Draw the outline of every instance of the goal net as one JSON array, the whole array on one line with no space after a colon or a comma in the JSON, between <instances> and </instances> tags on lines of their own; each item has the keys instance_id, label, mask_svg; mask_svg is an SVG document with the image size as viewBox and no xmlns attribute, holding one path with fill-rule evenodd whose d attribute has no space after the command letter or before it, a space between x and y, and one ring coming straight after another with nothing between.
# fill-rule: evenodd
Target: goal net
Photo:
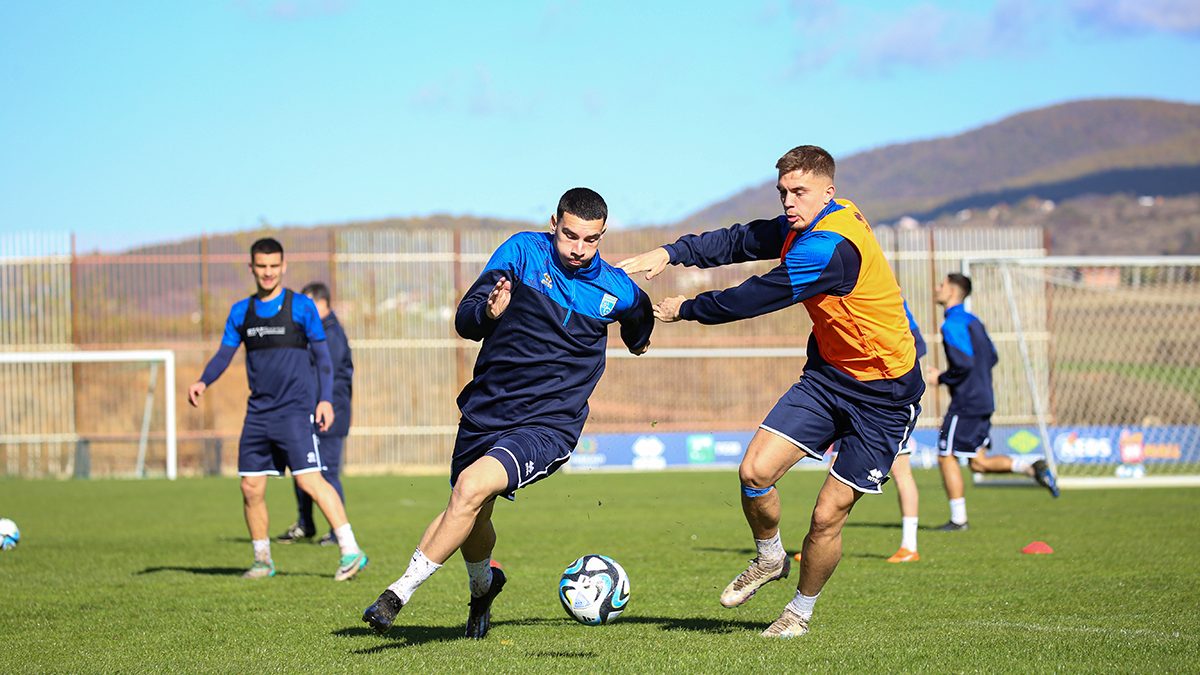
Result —
<instances>
[{"instance_id":1,"label":"goal net","mask_svg":"<svg viewBox=\"0 0 1200 675\"><path fill-rule=\"evenodd\" d=\"M1065 487L1200 483L1200 257L1045 257L1024 259L964 261L963 272L972 278L973 288L967 307L985 323L1001 357L994 373L997 409L993 419L993 446L1000 452L1045 456L1056 468Z\"/></svg>"},{"instance_id":2,"label":"goal net","mask_svg":"<svg viewBox=\"0 0 1200 675\"><path fill-rule=\"evenodd\" d=\"M176 477L175 354L168 350L131 350L127 351L41 351L0 352L0 476L42 477L157 476ZM113 390L126 393L114 396Z\"/></svg>"}]
</instances>

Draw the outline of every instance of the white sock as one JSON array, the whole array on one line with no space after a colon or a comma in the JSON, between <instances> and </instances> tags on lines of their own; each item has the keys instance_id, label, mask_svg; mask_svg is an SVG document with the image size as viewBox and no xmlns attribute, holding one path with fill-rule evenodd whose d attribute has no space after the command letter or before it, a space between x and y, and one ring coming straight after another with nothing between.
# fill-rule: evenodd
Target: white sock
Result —
<instances>
[{"instance_id":1,"label":"white sock","mask_svg":"<svg viewBox=\"0 0 1200 675\"><path fill-rule=\"evenodd\" d=\"M787 605L788 609L795 613L805 620L811 619L815 604L820 594L820 592L813 596L807 596L797 590L794 599Z\"/></svg>"},{"instance_id":2,"label":"white sock","mask_svg":"<svg viewBox=\"0 0 1200 675\"><path fill-rule=\"evenodd\" d=\"M1011 473L1022 474L1032 465L1033 461L1026 457L1014 455L1011 458L1012 465L1011 469Z\"/></svg>"},{"instance_id":3,"label":"white sock","mask_svg":"<svg viewBox=\"0 0 1200 675\"><path fill-rule=\"evenodd\" d=\"M252 544L254 555L254 560L257 562L271 562L270 543L270 539L263 539L261 540L252 540Z\"/></svg>"},{"instance_id":4,"label":"white sock","mask_svg":"<svg viewBox=\"0 0 1200 675\"><path fill-rule=\"evenodd\" d=\"M468 572L470 592L473 597L481 597L489 590L492 582L492 577L491 558L489 557L477 562L464 561Z\"/></svg>"},{"instance_id":5,"label":"white sock","mask_svg":"<svg viewBox=\"0 0 1200 675\"><path fill-rule=\"evenodd\" d=\"M917 551L917 545L918 517L902 517L902 536L901 547L913 551Z\"/></svg>"},{"instance_id":6,"label":"white sock","mask_svg":"<svg viewBox=\"0 0 1200 675\"><path fill-rule=\"evenodd\" d=\"M778 532L772 538L760 540L755 538L755 541L759 558L763 560L777 561L782 559L786 556L786 552L781 543L780 533Z\"/></svg>"},{"instance_id":7,"label":"white sock","mask_svg":"<svg viewBox=\"0 0 1200 675\"><path fill-rule=\"evenodd\" d=\"M965 498L949 499L949 505L951 514L950 518L953 523L960 525L967 522L967 516L965 504Z\"/></svg>"},{"instance_id":8,"label":"white sock","mask_svg":"<svg viewBox=\"0 0 1200 675\"><path fill-rule=\"evenodd\" d=\"M360 552L360 548L358 546L350 524L351 523L347 522L334 530L334 535L339 546L342 555L352 554L356 554Z\"/></svg>"},{"instance_id":9,"label":"white sock","mask_svg":"<svg viewBox=\"0 0 1200 675\"><path fill-rule=\"evenodd\" d=\"M433 562L424 555L418 547L414 552L409 564L403 575L395 582L387 587L394 592L404 604L408 604L409 599L416 589L443 566Z\"/></svg>"}]
</instances>

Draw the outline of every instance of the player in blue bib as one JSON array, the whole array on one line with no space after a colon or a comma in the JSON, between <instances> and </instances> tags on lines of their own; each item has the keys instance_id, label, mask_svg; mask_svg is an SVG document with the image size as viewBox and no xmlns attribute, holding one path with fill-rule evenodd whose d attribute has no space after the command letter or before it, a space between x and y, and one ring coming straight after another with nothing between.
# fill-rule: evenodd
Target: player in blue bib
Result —
<instances>
[{"instance_id":1,"label":"player in blue bib","mask_svg":"<svg viewBox=\"0 0 1200 675\"><path fill-rule=\"evenodd\" d=\"M322 477L322 461L316 431L328 429L334 422L332 362L321 320L312 300L281 285L286 268L282 244L270 237L252 244L250 268L258 288L255 294L232 305L220 347L198 380L188 388L189 402L196 408L207 388L226 370L240 343L246 345L246 369L250 391L240 443L238 465L246 519L254 552L254 561L244 578L267 578L275 575L268 534L268 511L265 500L266 476L279 476L289 467L299 487L312 497L333 528L342 552L334 580L352 579L367 563L367 557L358 546L337 491Z\"/></svg>"},{"instance_id":2,"label":"player in blue bib","mask_svg":"<svg viewBox=\"0 0 1200 675\"><path fill-rule=\"evenodd\" d=\"M959 459L968 458L970 470L979 473L1017 473L1031 477L1057 497L1059 493L1055 476L1044 460L1030 461L1020 456L989 456L991 419L995 409L992 378L992 370L999 361L997 352L983 323L962 305L972 289L971 279L961 274L951 272L935 289L935 300L945 308L945 319L941 331L948 367L944 372L931 367L926 374L929 386L945 385L949 390L951 399L939 433L939 465L951 512L950 520L938 529L942 531L960 531L968 529L964 492Z\"/></svg>"},{"instance_id":3,"label":"player in blue bib","mask_svg":"<svg viewBox=\"0 0 1200 675\"><path fill-rule=\"evenodd\" d=\"M608 327L619 321L622 340L634 355L646 352L654 322L650 298L623 272L602 261L597 252L606 227L607 207L600 195L587 188L574 188L564 193L550 222L551 232L520 232L501 245L459 305L454 326L462 337L482 342L472 378L458 398L461 419L452 458L450 504L428 526L403 575L363 612L363 620L384 634L413 593L460 548L467 567L471 597L465 636L482 639L490 628L490 605L507 581L503 571L490 566L497 535L491 521L496 496L513 499L516 491L549 476L569 460L588 414L588 398L604 372Z\"/></svg>"}]
</instances>

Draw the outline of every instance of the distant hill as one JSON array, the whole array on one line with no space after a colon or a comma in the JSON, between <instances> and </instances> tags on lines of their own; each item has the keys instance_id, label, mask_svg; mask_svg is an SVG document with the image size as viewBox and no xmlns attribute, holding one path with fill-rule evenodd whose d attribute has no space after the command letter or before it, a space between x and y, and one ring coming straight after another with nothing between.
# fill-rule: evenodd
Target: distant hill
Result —
<instances>
[{"instance_id":1,"label":"distant hill","mask_svg":"<svg viewBox=\"0 0 1200 675\"><path fill-rule=\"evenodd\" d=\"M839 195L853 199L875 223L884 224L908 215L925 222L967 208L983 208L1033 197L1060 200L1098 194L1177 196L1200 193L1200 106L1151 100L1118 99L1071 102L1015 115L984 127L950 137L893 145L838 159L837 181ZM707 229L780 211L773 180L705 208L677 223L689 230ZM775 158L763 158L768 171Z\"/></svg>"}]
</instances>

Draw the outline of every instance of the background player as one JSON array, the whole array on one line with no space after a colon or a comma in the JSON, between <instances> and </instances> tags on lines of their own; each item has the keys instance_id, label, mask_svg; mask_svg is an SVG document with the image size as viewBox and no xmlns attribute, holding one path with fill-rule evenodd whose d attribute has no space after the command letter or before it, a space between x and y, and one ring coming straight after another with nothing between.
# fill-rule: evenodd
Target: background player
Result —
<instances>
[{"instance_id":1,"label":"background player","mask_svg":"<svg viewBox=\"0 0 1200 675\"><path fill-rule=\"evenodd\" d=\"M650 300L625 273L606 264L597 253L606 228L607 206L599 194L587 188L573 188L562 195L548 232L525 232L514 235L495 251L484 270L458 306L455 325L460 336L482 342L472 378L457 399L462 414L451 463L451 494L447 508L429 524L403 575L363 612L363 620L383 634L416 590L460 547L468 572L471 600L465 636L482 639L490 628L490 605L507 581L504 572L490 565L497 537L491 518L496 496L514 499L516 490L549 476L570 458L588 413L587 400L604 371L608 325L620 321L622 340L634 355L646 352L654 322Z\"/></svg>"},{"instance_id":2,"label":"background player","mask_svg":"<svg viewBox=\"0 0 1200 675\"><path fill-rule=\"evenodd\" d=\"M285 468L290 468L298 486L313 498L334 529L342 553L334 580L352 579L367 563L367 557L359 548L337 492L321 475L322 462L313 426L325 431L335 421L330 398L332 387L332 366L326 339L314 302L283 287L282 278L286 270L282 244L271 238L261 239L252 244L250 269L257 285L257 293L232 305L221 344L198 381L188 388L189 402L196 407L205 391L227 368L240 343L246 343L246 371L251 392L239 445L238 471L241 478L245 517L254 552L254 564L243 576L247 578L266 578L276 574L268 537L269 514L265 500L266 476L280 476Z\"/></svg>"},{"instance_id":3,"label":"background player","mask_svg":"<svg viewBox=\"0 0 1200 675\"><path fill-rule=\"evenodd\" d=\"M322 463L322 476L335 488L344 506L345 498L340 476L345 441L351 422L352 383L354 366L347 336L337 316L331 309L331 296L328 286L322 282L310 282L300 291L313 301L320 317L333 367L333 389L332 400L334 419L328 430L320 430L317 435ZM289 543L314 536L317 527L313 519L313 500L296 482L294 486L298 509L297 521L275 540L281 543ZM331 530L318 541L319 545L335 545L338 541Z\"/></svg>"},{"instance_id":4,"label":"background player","mask_svg":"<svg viewBox=\"0 0 1200 675\"><path fill-rule=\"evenodd\" d=\"M897 456L892 466L891 474L895 484L902 518L902 538L899 550L886 560L890 563L916 562L920 560L917 540L919 517L919 493L911 469L912 437ZM915 342L915 351L919 370L919 360L927 353L927 347L919 328L906 302L904 308L909 327Z\"/></svg>"},{"instance_id":5,"label":"background player","mask_svg":"<svg viewBox=\"0 0 1200 675\"><path fill-rule=\"evenodd\" d=\"M935 289L935 300L945 307L945 319L941 331L948 367L943 373L932 367L927 371L927 381L930 386L945 385L949 388L951 399L939 433L939 465L950 508L950 520L938 529L945 531L959 531L969 529L959 458L968 458L971 470L980 473L1019 473L1032 477L1057 497L1059 493L1054 476L1044 460L1030 462L1022 457L1004 455L989 457L991 417L995 409L991 369L998 363L998 354L982 322L964 309L963 302L971 292L971 280L962 274L950 273Z\"/></svg>"},{"instance_id":6,"label":"background player","mask_svg":"<svg viewBox=\"0 0 1200 675\"><path fill-rule=\"evenodd\" d=\"M798 461L808 455L820 460L822 450L837 440L839 452L819 493L802 551L801 570L796 596L776 621L762 633L767 637L792 637L806 633L816 599L841 557L841 531L852 508L863 493L879 493L897 453L906 443L919 413L919 400L925 388L916 361L914 340L905 315L899 287L866 220L852 202L834 199L834 159L817 146L800 146L787 152L776 164L783 216L681 238L675 242L619 263L629 273L645 271L650 279L673 263L705 268L753 260L780 259L780 264L765 275L752 277L733 289L703 293L690 300L680 296L664 299L655 306L655 315L663 321L692 320L711 325L749 318L803 302L813 322L804 374L768 414L751 441L739 469L743 509L759 553L722 593L721 604L730 608L746 602L764 584L788 576L790 563L779 537L780 501L774 484Z\"/></svg>"}]
</instances>

